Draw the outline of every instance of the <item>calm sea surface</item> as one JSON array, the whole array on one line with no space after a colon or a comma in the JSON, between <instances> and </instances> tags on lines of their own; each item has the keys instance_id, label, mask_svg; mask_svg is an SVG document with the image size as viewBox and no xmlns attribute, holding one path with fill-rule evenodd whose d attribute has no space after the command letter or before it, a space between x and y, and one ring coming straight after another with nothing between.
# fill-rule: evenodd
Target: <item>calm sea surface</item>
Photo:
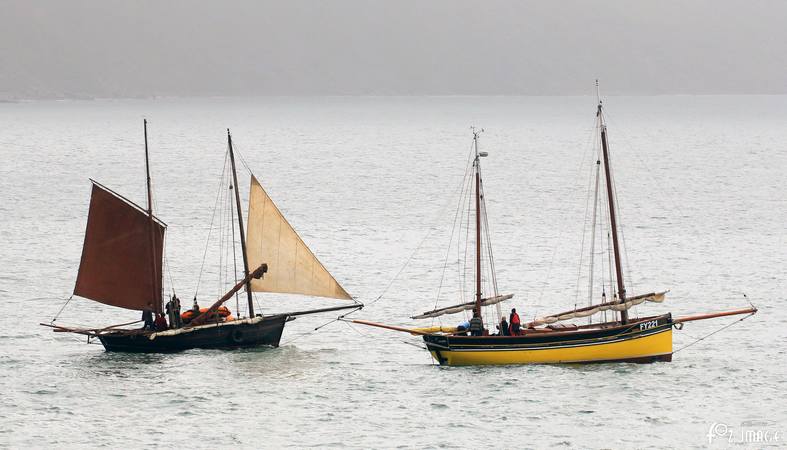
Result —
<instances>
[{"instance_id":1,"label":"calm sea surface","mask_svg":"<svg viewBox=\"0 0 787 450\"><path fill-rule=\"evenodd\" d=\"M500 290L517 294L511 303L528 317L572 308L577 300L577 277L594 121L594 98L289 98L33 102L0 104L0 299L5 306L0 337L0 446L17 447L281 447L702 448L730 445L785 447L787 429L787 97L609 97L606 104L631 279L629 293L671 290L665 304L638 307L637 315L670 312L680 315L748 306L743 293L761 309L758 315L677 353L672 363L470 368L438 368L414 336L337 322L308 334L337 315L305 316L287 325L281 348L237 351L193 351L164 355L111 354L77 336L51 332L37 323L51 321L71 293L80 256L92 178L144 205L143 117L148 119L157 215L168 223L166 288L187 301L194 295L225 153L228 126L243 157L302 236L347 290L369 305L355 317L412 326L409 316L434 306L455 204L450 202L463 175L471 140L470 125L485 128L480 145L491 156L484 160L485 184ZM57 323L100 327L136 319L138 314L74 298ZM675 350L734 321L735 317L690 323L674 337ZM262 310L270 312L338 304L331 301L259 296ZM204 304L219 294L218 256L210 251L199 294ZM752 431L769 435L771 443L755 442ZM418 246L409 264L395 276Z\"/></svg>"}]
</instances>

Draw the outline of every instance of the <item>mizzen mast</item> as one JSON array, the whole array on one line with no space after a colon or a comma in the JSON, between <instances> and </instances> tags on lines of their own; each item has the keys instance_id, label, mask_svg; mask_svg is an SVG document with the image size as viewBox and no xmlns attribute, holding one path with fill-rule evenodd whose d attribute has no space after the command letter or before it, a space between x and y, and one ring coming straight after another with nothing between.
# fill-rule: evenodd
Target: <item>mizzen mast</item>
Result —
<instances>
[{"instance_id":1,"label":"mizzen mast","mask_svg":"<svg viewBox=\"0 0 787 450\"><path fill-rule=\"evenodd\" d=\"M233 179L233 188L235 192L235 196L239 229L239 235L241 244L244 268L245 289L247 294L249 318L255 317L251 286L250 275L247 253L240 196L238 185L235 161L231 135L229 129L227 131L229 152Z\"/></svg>"},{"instance_id":2,"label":"mizzen mast","mask_svg":"<svg viewBox=\"0 0 787 450\"><path fill-rule=\"evenodd\" d=\"M158 272L156 266L156 258L154 257L156 246L154 233L155 229L153 213L152 194L152 189L150 171L147 131L147 120L143 118L145 155L146 177L147 203L147 208L146 212L148 217L150 253L152 263L151 267L152 285L154 295L162 290L158 283ZM154 307L154 312L157 314L162 312L162 308L161 301L153 301Z\"/></svg>"},{"instance_id":3,"label":"mizzen mast","mask_svg":"<svg viewBox=\"0 0 787 450\"><path fill-rule=\"evenodd\" d=\"M610 224L617 283L619 302L624 304L626 300L626 292L624 282L618 235L617 224L615 201L609 156L606 125L604 121L602 107L602 102L599 97L598 103L597 114L599 122L604 165L610 220ZM621 322L625 325L628 321L628 313L625 309L620 311ZM598 90L598 80L596 84Z\"/></svg>"}]
</instances>

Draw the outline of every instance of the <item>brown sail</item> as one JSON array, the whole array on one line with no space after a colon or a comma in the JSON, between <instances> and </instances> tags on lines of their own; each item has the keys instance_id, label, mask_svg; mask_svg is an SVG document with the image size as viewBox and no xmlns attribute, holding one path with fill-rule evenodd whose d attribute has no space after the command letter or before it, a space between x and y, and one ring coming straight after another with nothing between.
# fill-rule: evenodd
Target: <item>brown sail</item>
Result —
<instances>
[{"instance_id":1,"label":"brown sail","mask_svg":"<svg viewBox=\"0 0 787 450\"><path fill-rule=\"evenodd\" d=\"M94 181L92 191L84 245L74 293L76 295L113 306L135 310L142 310L148 302L161 305L162 256L165 225L157 220L151 221L147 214L140 208Z\"/></svg>"}]
</instances>

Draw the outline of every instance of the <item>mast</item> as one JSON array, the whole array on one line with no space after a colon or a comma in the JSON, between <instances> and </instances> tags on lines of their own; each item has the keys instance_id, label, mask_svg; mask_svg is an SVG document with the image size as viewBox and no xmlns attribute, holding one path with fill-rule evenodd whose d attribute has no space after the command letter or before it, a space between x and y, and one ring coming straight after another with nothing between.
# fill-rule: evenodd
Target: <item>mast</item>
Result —
<instances>
[{"instance_id":1,"label":"mast","mask_svg":"<svg viewBox=\"0 0 787 450\"><path fill-rule=\"evenodd\" d=\"M155 293L159 291L157 272L155 264L155 250L154 221L152 211L152 192L150 170L147 131L147 120L143 118L145 155L146 177L147 201L147 208L146 212L148 216L149 226L149 237L151 260L151 271L153 291ZM154 307L154 312L157 314L162 312L162 306L160 301L153 301Z\"/></svg>"},{"instance_id":2,"label":"mast","mask_svg":"<svg viewBox=\"0 0 787 450\"><path fill-rule=\"evenodd\" d=\"M480 156L478 150L478 133L473 129L475 156L475 195L476 217L476 300L475 311L480 319L481 317L481 305L482 301L481 282L481 219L480 202L481 198L480 189L480 170L479 166L480 160Z\"/></svg>"},{"instance_id":3,"label":"mast","mask_svg":"<svg viewBox=\"0 0 787 450\"><path fill-rule=\"evenodd\" d=\"M246 280L245 287L247 295L249 315L251 318L255 317L251 287L249 267L246 246L241 203L238 185L235 161L231 136L228 128L228 143L233 179L239 228L239 234L241 243L244 268L244 277Z\"/></svg>"},{"instance_id":4,"label":"mast","mask_svg":"<svg viewBox=\"0 0 787 450\"><path fill-rule=\"evenodd\" d=\"M623 304L626 300L626 293L623 276L618 237L617 226L615 202L613 190L611 171L609 160L608 144L607 139L606 126L603 119L602 108L602 103L599 99L597 114L600 124L602 148L605 172L610 219L611 233L612 240L618 292L619 302ZM626 324L628 321L628 313L625 309L620 312L621 323Z\"/></svg>"}]
</instances>

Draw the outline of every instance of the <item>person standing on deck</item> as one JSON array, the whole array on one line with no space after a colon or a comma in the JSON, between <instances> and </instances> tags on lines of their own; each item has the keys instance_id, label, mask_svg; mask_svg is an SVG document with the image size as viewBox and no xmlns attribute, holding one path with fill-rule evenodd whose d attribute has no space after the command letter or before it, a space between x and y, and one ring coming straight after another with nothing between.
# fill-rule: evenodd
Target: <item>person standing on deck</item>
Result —
<instances>
[{"instance_id":1,"label":"person standing on deck","mask_svg":"<svg viewBox=\"0 0 787 450\"><path fill-rule=\"evenodd\" d=\"M510 335L509 330L509 325L505 317L502 317L500 324L498 326L499 332L498 336L506 336Z\"/></svg>"},{"instance_id":2,"label":"person standing on deck","mask_svg":"<svg viewBox=\"0 0 787 450\"><path fill-rule=\"evenodd\" d=\"M166 307L167 313L169 317L169 322L172 328L180 328L182 325L180 309L180 301L177 296L173 294L171 301L167 303Z\"/></svg>"},{"instance_id":3,"label":"person standing on deck","mask_svg":"<svg viewBox=\"0 0 787 450\"><path fill-rule=\"evenodd\" d=\"M152 302L148 302L146 306L142 311L142 315L141 319L143 322L143 330L154 330L153 307Z\"/></svg>"},{"instance_id":4,"label":"person standing on deck","mask_svg":"<svg viewBox=\"0 0 787 450\"><path fill-rule=\"evenodd\" d=\"M510 336L516 336L520 334L520 329L521 323L519 315L517 313L515 308L512 308L509 320L510 324Z\"/></svg>"},{"instance_id":5,"label":"person standing on deck","mask_svg":"<svg viewBox=\"0 0 787 450\"><path fill-rule=\"evenodd\" d=\"M474 312L473 318L470 320L470 324L469 329L472 336L483 336L483 320L479 317L477 312Z\"/></svg>"}]
</instances>

